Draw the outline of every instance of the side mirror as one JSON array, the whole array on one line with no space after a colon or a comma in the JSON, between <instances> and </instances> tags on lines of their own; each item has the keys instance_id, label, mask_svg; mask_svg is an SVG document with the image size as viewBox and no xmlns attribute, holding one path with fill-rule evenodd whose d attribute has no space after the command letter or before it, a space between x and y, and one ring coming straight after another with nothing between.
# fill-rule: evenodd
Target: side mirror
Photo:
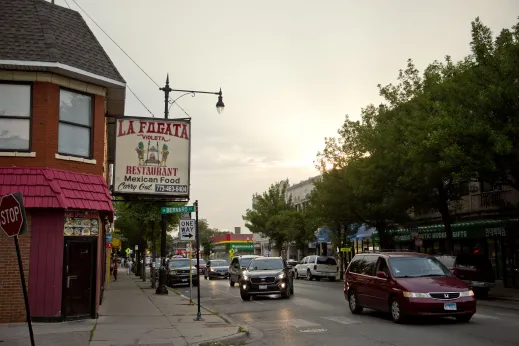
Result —
<instances>
[{"instance_id":1,"label":"side mirror","mask_svg":"<svg viewBox=\"0 0 519 346\"><path fill-rule=\"evenodd\" d=\"M376 277L383 279L388 279L388 275L384 272L383 271L379 271L376 273Z\"/></svg>"}]
</instances>

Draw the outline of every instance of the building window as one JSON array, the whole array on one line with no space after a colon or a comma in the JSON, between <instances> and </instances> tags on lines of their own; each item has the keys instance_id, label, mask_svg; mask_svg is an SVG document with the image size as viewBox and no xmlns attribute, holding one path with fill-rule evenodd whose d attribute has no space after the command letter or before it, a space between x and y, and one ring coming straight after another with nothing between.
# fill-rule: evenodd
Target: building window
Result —
<instances>
[{"instance_id":1,"label":"building window","mask_svg":"<svg viewBox=\"0 0 519 346\"><path fill-rule=\"evenodd\" d=\"M87 158L91 158L92 154L92 137L93 109L92 105L93 101L91 96L70 91L65 89L60 89L59 125L58 153L61 154Z\"/></svg>"},{"instance_id":2,"label":"building window","mask_svg":"<svg viewBox=\"0 0 519 346\"><path fill-rule=\"evenodd\" d=\"M30 146L31 109L31 85L27 84L0 84L0 151L30 151Z\"/></svg>"}]
</instances>

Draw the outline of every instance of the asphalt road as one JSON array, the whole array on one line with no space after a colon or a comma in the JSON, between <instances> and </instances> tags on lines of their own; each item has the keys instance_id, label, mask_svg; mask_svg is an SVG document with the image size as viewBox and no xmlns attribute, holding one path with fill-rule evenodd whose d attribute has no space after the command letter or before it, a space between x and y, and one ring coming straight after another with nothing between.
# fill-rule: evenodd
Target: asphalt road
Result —
<instances>
[{"instance_id":1,"label":"asphalt road","mask_svg":"<svg viewBox=\"0 0 519 346\"><path fill-rule=\"evenodd\" d=\"M295 295L288 300L277 298L255 298L247 302L241 300L238 287L230 287L227 280L205 280L201 279L201 305L229 316L237 323L248 325L261 331L263 335L259 340L253 341L248 345L291 346L316 345L321 346L334 345L363 346L380 345L413 346L468 345L472 346L495 345L519 345L519 310L478 305L478 312L469 323L459 323L453 319L418 320L406 325L399 325L392 322L388 315L365 309L361 315L352 315L344 298L341 282L295 280ZM189 296L189 288L176 287L184 295ZM193 287L193 299L196 300L196 287Z\"/></svg>"}]
</instances>

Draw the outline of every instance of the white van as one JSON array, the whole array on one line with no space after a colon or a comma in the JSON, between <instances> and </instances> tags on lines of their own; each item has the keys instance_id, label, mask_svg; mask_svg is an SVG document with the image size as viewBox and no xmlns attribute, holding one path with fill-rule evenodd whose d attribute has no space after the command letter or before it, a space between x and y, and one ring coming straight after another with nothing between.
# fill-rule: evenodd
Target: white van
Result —
<instances>
[{"instance_id":1,"label":"white van","mask_svg":"<svg viewBox=\"0 0 519 346\"><path fill-rule=\"evenodd\" d=\"M336 261L334 257L328 256L318 256L314 255L305 257L299 264L297 264L294 270L294 277L297 279L304 277L308 280L314 279L318 281L322 278L327 278L331 281L335 281L339 269Z\"/></svg>"}]
</instances>

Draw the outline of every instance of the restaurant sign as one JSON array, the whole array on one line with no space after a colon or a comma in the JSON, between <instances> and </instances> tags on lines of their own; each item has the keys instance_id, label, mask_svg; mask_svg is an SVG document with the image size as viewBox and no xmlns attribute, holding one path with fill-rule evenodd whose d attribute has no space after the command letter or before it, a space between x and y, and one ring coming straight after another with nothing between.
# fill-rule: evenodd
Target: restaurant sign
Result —
<instances>
[{"instance_id":1,"label":"restaurant sign","mask_svg":"<svg viewBox=\"0 0 519 346\"><path fill-rule=\"evenodd\" d=\"M98 212L94 211L65 211L64 228L64 236L99 236L99 216Z\"/></svg>"},{"instance_id":2,"label":"restaurant sign","mask_svg":"<svg viewBox=\"0 0 519 346\"><path fill-rule=\"evenodd\" d=\"M127 194L170 197L189 197L190 175L190 157L191 129L190 120L170 120L150 118L135 118L125 117L117 119L116 127L114 177L113 186L113 194Z\"/></svg>"}]
</instances>

